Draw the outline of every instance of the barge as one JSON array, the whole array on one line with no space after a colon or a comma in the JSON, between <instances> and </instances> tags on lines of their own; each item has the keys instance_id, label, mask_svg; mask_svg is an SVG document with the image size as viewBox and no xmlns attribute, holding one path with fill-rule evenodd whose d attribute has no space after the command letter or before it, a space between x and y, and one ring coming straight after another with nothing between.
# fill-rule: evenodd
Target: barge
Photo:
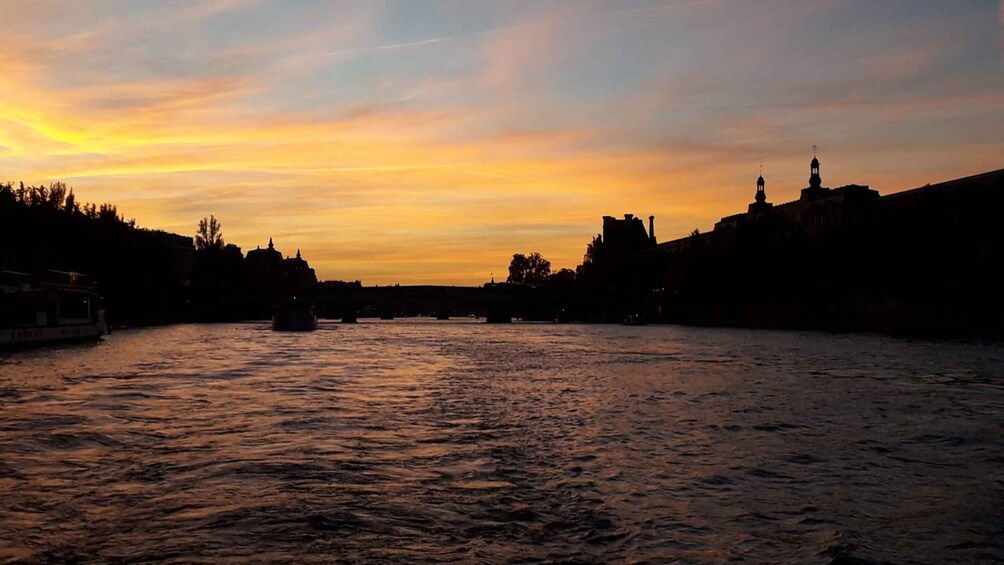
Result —
<instances>
[{"instance_id":1,"label":"barge","mask_svg":"<svg viewBox=\"0 0 1004 565\"><path fill-rule=\"evenodd\" d=\"M94 284L88 276L74 272L48 271L41 275L34 275L9 271L0 271L0 348L24 347L44 344L96 340L109 332L101 299Z\"/></svg>"}]
</instances>

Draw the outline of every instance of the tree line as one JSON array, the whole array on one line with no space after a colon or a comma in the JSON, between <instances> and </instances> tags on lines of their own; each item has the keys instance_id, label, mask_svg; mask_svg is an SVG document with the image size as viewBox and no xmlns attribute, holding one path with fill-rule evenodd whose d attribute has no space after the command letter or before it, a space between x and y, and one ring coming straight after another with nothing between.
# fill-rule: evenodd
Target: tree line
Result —
<instances>
[{"instance_id":1,"label":"tree line","mask_svg":"<svg viewBox=\"0 0 1004 565\"><path fill-rule=\"evenodd\" d=\"M539 252L532 252L527 254L517 253L513 255L508 268L507 283L526 284L540 286L558 286L567 287L595 279L597 263L603 251L603 244L602 237L597 234L587 245L583 258L583 262L574 269L564 268L553 271L551 262L543 257Z\"/></svg>"},{"instance_id":2,"label":"tree line","mask_svg":"<svg viewBox=\"0 0 1004 565\"><path fill-rule=\"evenodd\" d=\"M136 224L134 218L126 221L124 217L120 216L115 205L108 203L99 204L78 202L72 188L67 188L64 182L53 182L48 185L27 186L21 181L16 189L11 181L0 185L0 202L12 203L31 208L44 209L61 212L68 215L84 217L88 219L109 222L117 222L135 228Z\"/></svg>"},{"instance_id":3,"label":"tree line","mask_svg":"<svg viewBox=\"0 0 1004 565\"><path fill-rule=\"evenodd\" d=\"M8 182L0 185L0 237L6 243L0 250L0 269L39 275L48 270L73 271L88 274L98 282L111 322L132 324L165 322L180 319L188 301L187 274L190 262L191 238L165 232L138 228L134 220L126 220L113 204L84 203L78 200L72 189L60 182L37 186Z\"/></svg>"}]
</instances>

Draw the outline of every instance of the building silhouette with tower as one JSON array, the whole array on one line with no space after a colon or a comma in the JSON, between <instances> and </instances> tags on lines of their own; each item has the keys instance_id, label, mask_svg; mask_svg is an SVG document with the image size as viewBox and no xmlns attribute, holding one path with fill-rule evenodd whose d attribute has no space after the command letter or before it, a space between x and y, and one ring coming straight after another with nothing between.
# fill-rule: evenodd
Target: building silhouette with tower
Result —
<instances>
[{"instance_id":1,"label":"building silhouette with tower","mask_svg":"<svg viewBox=\"0 0 1004 565\"><path fill-rule=\"evenodd\" d=\"M267 246L264 250L260 246L246 254L246 262L249 279L252 284L274 290L287 291L310 288L317 284L316 273L302 257L299 248L294 258L284 257L282 253L275 248L272 238L270 238Z\"/></svg>"},{"instance_id":2,"label":"building silhouette with tower","mask_svg":"<svg viewBox=\"0 0 1004 565\"><path fill-rule=\"evenodd\" d=\"M1004 208L1004 169L881 196L867 185L851 184L831 188L824 185L819 157L812 156L808 181L796 200L778 204L770 202L763 173L756 179L754 196L746 211L720 218L713 230L659 243L655 240L653 224L646 235L642 221L629 214L623 220L603 217L604 233L591 243L592 254L579 270L592 277L591 287L609 295L619 293L623 303L635 300L655 319L705 324L945 332L1004 331L1004 277L996 267L1004 257L1004 236L997 228L999 211Z\"/></svg>"},{"instance_id":3,"label":"building silhouette with tower","mask_svg":"<svg viewBox=\"0 0 1004 565\"><path fill-rule=\"evenodd\" d=\"M838 226L860 215L879 196L878 192L865 185L852 184L830 189L822 185L819 160L815 155L810 163L810 173L808 186L802 189L798 200L782 204L776 206L767 201L766 182L762 174L758 178L754 200L745 212L721 218L714 226L715 232L734 230L746 222L762 221L771 218L789 223L809 232L823 230Z\"/></svg>"}]
</instances>

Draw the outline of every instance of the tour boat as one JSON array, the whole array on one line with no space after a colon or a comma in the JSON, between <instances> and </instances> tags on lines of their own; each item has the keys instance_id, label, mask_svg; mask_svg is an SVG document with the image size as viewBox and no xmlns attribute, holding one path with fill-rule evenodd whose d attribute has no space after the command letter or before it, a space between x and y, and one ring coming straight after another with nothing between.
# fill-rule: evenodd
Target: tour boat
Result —
<instances>
[{"instance_id":1,"label":"tour boat","mask_svg":"<svg viewBox=\"0 0 1004 565\"><path fill-rule=\"evenodd\" d=\"M281 301L272 318L272 329L276 331L312 331L317 329L317 318L314 305L311 301L295 297Z\"/></svg>"},{"instance_id":2,"label":"tour boat","mask_svg":"<svg viewBox=\"0 0 1004 565\"><path fill-rule=\"evenodd\" d=\"M39 276L8 271L0 271L0 347L20 347L53 343L93 340L99 339L108 332L104 311L94 285L86 275L72 272L49 271Z\"/></svg>"}]
</instances>

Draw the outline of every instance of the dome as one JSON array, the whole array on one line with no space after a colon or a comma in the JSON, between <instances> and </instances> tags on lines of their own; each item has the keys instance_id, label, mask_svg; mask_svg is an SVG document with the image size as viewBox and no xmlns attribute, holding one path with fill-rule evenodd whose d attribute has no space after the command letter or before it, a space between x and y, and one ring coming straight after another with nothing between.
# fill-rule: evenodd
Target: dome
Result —
<instances>
[{"instance_id":1,"label":"dome","mask_svg":"<svg viewBox=\"0 0 1004 565\"><path fill-rule=\"evenodd\" d=\"M819 162L817 158L815 157L811 160L810 166L815 167L819 167Z\"/></svg>"}]
</instances>

